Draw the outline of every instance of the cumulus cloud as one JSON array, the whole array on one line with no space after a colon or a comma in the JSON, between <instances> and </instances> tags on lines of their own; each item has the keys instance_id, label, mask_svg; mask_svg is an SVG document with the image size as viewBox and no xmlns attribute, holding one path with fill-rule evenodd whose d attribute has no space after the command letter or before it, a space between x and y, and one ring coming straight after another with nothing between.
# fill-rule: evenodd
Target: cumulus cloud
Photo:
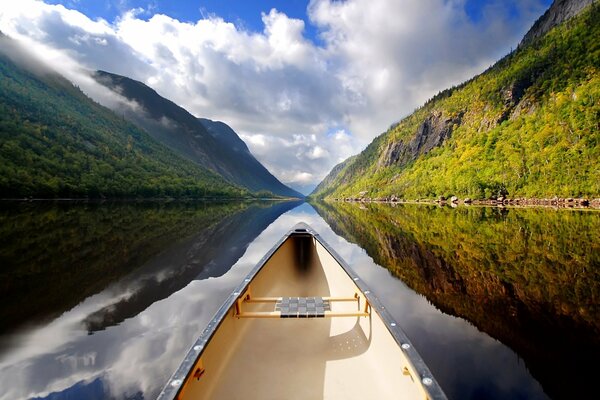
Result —
<instances>
[{"instance_id":1,"label":"cumulus cloud","mask_svg":"<svg viewBox=\"0 0 600 400\"><path fill-rule=\"evenodd\" d=\"M92 98L105 103L112 99L81 71L103 69L142 81L198 116L225 121L241 134L257 158L285 183L318 181L341 159L358 152L376 136L439 91L479 73L512 48L543 9L542 0L489 0L478 19L473 21L465 11L466 0L345 0L312 0L307 8L308 17L321 36L318 45L305 36L305 22L273 9L262 12L263 32L251 32L215 15L207 15L195 22L185 22L146 10L127 10L116 21L93 20L74 10L33 0L15 2L3 2L0 8L0 30L20 40L84 89Z\"/></svg>"},{"instance_id":2,"label":"cumulus cloud","mask_svg":"<svg viewBox=\"0 0 600 400\"><path fill-rule=\"evenodd\" d=\"M482 18L477 23L471 20L465 10L465 0L394 0L386 1L354 0L341 2L329 0L313 0L308 9L310 18L320 29L329 58L337 63L336 76L354 95L358 107L353 107L346 117L353 133L370 138L385 129L390 123L401 118L439 91L465 80L482 71L514 47L531 23L541 12L543 8L539 1L492 1L483 9ZM516 16L508 16L516 8Z\"/></svg>"},{"instance_id":3,"label":"cumulus cloud","mask_svg":"<svg viewBox=\"0 0 600 400\"><path fill-rule=\"evenodd\" d=\"M259 159L263 160L264 164L268 169L282 180L297 190L308 190L313 187L325 177L331 168L331 163L337 164L353 154L362 144L352 135L341 128L328 134L323 135L313 134L295 134L288 137L279 137L275 135L241 133L241 137L248 145L252 153Z\"/></svg>"}]
</instances>

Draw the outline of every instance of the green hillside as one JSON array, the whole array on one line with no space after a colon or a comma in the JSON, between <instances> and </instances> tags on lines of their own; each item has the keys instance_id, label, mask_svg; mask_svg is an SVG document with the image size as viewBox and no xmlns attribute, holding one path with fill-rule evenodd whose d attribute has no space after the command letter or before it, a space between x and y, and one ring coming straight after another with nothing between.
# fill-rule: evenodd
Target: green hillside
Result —
<instances>
[{"instance_id":1,"label":"green hillside","mask_svg":"<svg viewBox=\"0 0 600 400\"><path fill-rule=\"evenodd\" d=\"M226 123L197 118L181 107L167 99L162 97L155 91L141 82L122 76L97 70L94 76L97 82L140 106L134 109L120 105L115 106L114 110L149 133L151 137L173 150L179 155L217 174L230 182L254 192L262 191L280 196L301 198L303 195L284 185L263 166L250 152L246 145Z\"/></svg>"},{"instance_id":2,"label":"green hillside","mask_svg":"<svg viewBox=\"0 0 600 400\"><path fill-rule=\"evenodd\" d=\"M150 197L160 196L187 197L238 197L248 194L247 190L236 187L215 174L179 156L155 141L145 132L89 99L76 87L56 73L39 66L39 62L20 50L17 43L4 36L0 36L0 198L43 197Z\"/></svg>"},{"instance_id":3,"label":"green hillside","mask_svg":"<svg viewBox=\"0 0 600 400\"><path fill-rule=\"evenodd\" d=\"M600 8L596 3L578 16L560 25L508 55L487 71L462 85L440 93L415 112L377 138L357 157L331 173L311 196L318 197L347 197L366 192L365 196L374 198L394 195L408 199L455 195L476 198L487 198L491 196L532 197L561 196L600 196Z\"/></svg>"}]
</instances>

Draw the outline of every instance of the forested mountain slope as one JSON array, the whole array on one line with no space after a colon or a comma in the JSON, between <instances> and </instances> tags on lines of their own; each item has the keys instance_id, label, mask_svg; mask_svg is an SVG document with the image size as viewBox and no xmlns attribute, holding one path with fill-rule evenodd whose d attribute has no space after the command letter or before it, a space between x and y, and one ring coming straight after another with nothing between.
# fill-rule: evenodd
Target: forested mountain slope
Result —
<instances>
[{"instance_id":1,"label":"forested mountain slope","mask_svg":"<svg viewBox=\"0 0 600 400\"><path fill-rule=\"evenodd\" d=\"M360 154L341 167L337 167L313 193L313 197L345 197L362 195L374 198L396 195L407 199L453 195L480 198L495 196L535 197L558 196L598 196L600 192L600 8L597 2L587 8L579 15L564 22L580 4L590 0L562 0L554 3L549 11L534 26L520 47L482 74L459 86L440 93L415 112L378 137Z\"/></svg>"},{"instance_id":2,"label":"forested mountain slope","mask_svg":"<svg viewBox=\"0 0 600 400\"><path fill-rule=\"evenodd\" d=\"M18 43L1 34L0 39L0 198L39 197L143 197L165 196L186 197L236 197L248 195L248 191L232 184L210 171L182 157L155 141L144 131L91 100L70 82L23 51Z\"/></svg>"},{"instance_id":3,"label":"forested mountain slope","mask_svg":"<svg viewBox=\"0 0 600 400\"><path fill-rule=\"evenodd\" d=\"M95 75L96 81L141 107L119 107L118 111L131 121L142 127L154 138L188 159L219 174L229 181L253 191L268 191L281 196L303 197L303 195L286 186L270 173L250 152L246 145L226 123L197 118L181 107L167 99L162 97L155 91L141 82L122 76L98 70Z\"/></svg>"}]
</instances>

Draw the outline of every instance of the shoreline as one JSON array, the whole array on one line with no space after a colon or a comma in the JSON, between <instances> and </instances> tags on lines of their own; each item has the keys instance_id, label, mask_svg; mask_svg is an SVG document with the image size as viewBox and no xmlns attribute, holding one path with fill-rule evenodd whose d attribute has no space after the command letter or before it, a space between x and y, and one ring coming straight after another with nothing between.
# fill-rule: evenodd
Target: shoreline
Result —
<instances>
[{"instance_id":1,"label":"shoreline","mask_svg":"<svg viewBox=\"0 0 600 400\"><path fill-rule=\"evenodd\" d=\"M449 199L441 197L438 199L416 199L412 200L400 199L393 196L390 198L338 198L328 199L337 202L361 203L402 204L422 204L454 207L461 206L486 206L495 207L550 208L578 209L583 210L589 209L600 210L600 198L596 198L591 200L586 198L557 198L559 197L541 199L537 198L517 198L511 199L507 198L487 199L469 199L471 198L460 199L454 196Z\"/></svg>"},{"instance_id":2,"label":"shoreline","mask_svg":"<svg viewBox=\"0 0 600 400\"><path fill-rule=\"evenodd\" d=\"M303 199L291 198L254 198L250 197L244 198L216 198L211 197L197 198L185 198L163 197L152 197L148 198L0 198L0 202L20 202L24 203L29 202L70 202L95 203L118 202L229 202L234 201L238 202L247 201L298 201Z\"/></svg>"}]
</instances>

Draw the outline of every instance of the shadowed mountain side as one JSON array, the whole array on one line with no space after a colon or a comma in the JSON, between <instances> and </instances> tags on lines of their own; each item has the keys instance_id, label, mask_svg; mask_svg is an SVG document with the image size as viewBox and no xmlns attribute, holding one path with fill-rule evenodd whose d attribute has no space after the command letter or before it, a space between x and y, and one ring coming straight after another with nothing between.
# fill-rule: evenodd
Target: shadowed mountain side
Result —
<instances>
[{"instance_id":1,"label":"shadowed mountain side","mask_svg":"<svg viewBox=\"0 0 600 400\"><path fill-rule=\"evenodd\" d=\"M275 177L251 154L246 145L226 123L197 118L173 102L162 97L155 91L141 82L122 76L103 71L96 71L93 77L99 83L135 104L134 106L118 103L110 106L131 121L145 129L153 138L166 145L188 159L217 173L229 181L255 192L268 191L280 196L302 198L303 195L284 185Z\"/></svg>"},{"instance_id":2,"label":"shadowed mountain side","mask_svg":"<svg viewBox=\"0 0 600 400\"><path fill-rule=\"evenodd\" d=\"M88 297L105 289L183 239L192 237L199 232L209 231L222 221L249 208L252 203L237 202L213 203L159 203L155 202L135 203L5 203L0 208L0 266L0 332L13 330L25 321L49 320L74 307Z\"/></svg>"},{"instance_id":3,"label":"shadowed mountain side","mask_svg":"<svg viewBox=\"0 0 600 400\"><path fill-rule=\"evenodd\" d=\"M255 191L268 190L278 195L299 198L303 198L304 195L295 190L290 188L282 183L265 168L250 152L246 144L236 133L233 129L226 124L220 121L213 121L209 119L199 118L200 122L209 133L213 137L226 148L233 152L236 156L230 160L236 163L236 176L233 180L237 183Z\"/></svg>"},{"instance_id":4,"label":"shadowed mountain side","mask_svg":"<svg viewBox=\"0 0 600 400\"><path fill-rule=\"evenodd\" d=\"M221 276L227 272L245 252L249 244L265 229L282 214L298 206L301 202L276 203L268 207L258 204L253 205L242 211L226 218L217 224L198 232L192 237L177 243L167 249L130 275L113 285L109 290L119 293L133 293L126 297L95 312L87 317L84 322L87 330L91 333L119 323L138 314L155 302L165 298L185 287L194 279L204 279Z\"/></svg>"},{"instance_id":5,"label":"shadowed mountain side","mask_svg":"<svg viewBox=\"0 0 600 400\"><path fill-rule=\"evenodd\" d=\"M204 118L199 118L197 119L212 137L214 138L224 146L229 148L232 151L240 155L246 153L250 153L249 149L244 141L237 135L233 129L226 124L220 121L215 121Z\"/></svg>"},{"instance_id":6,"label":"shadowed mountain side","mask_svg":"<svg viewBox=\"0 0 600 400\"><path fill-rule=\"evenodd\" d=\"M145 132L89 98L70 82L28 52L21 43L0 35L0 198L39 197L43 198L72 197L112 198L117 197L244 197L248 195L247 190L235 186L213 172L180 156L154 140Z\"/></svg>"},{"instance_id":7,"label":"shadowed mountain side","mask_svg":"<svg viewBox=\"0 0 600 400\"><path fill-rule=\"evenodd\" d=\"M315 203L314 207L337 234L365 249L367 254L414 290L423 295L443 312L466 319L478 328L512 348L525 362L528 368L552 398L570 399L593 392L595 371L584 366L593 364L600 356L599 264L600 249L593 236L600 228L600 221L594 213L558 212L480 208L458 209L412 206L371 205L364 207L343 203ZM578 381L577 385L564 386L564 381Z\"/></svg>"},{"instance_id":8,"label":"shadowed mountain side","mask_svg":"<svg viewBox=\"0 0 600 400\"><path fill-rule=\"evenodd\" d=\"M324 179L318 184L312 192L312 194L319 194L319 197L325 198L332 192L336 178L340 175L343 170L355 160L357 156L351 156L349 158L334 166Z\"/></svg>"}]
</instances>

